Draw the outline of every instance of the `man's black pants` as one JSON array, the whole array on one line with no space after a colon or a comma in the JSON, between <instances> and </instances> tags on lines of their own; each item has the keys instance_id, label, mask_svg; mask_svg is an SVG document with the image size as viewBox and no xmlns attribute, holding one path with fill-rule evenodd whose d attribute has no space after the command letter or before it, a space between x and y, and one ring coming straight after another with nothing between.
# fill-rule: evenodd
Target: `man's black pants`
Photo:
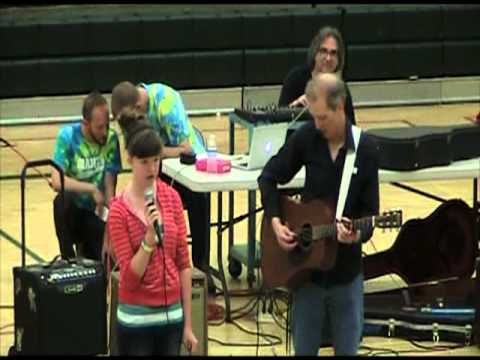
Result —
<instances>
[{"instance_id":1,"label":"man's black pants","mask_svg":"<svg viewBox=\"0 0 480 360\"><path fill-rule=\"evenodd\" d=\"M53 201L55 229L59 243L60 251L62 258L71 258L76 256L80 256L96 260L101 260L101 252L105 227L105 223L93 212L79 207L73 202L73 194L70 192L65 192L65 207L62 206L61 197L59 193ZM74 243L76 245L77 253L75 255Z\"/></svg>"}]
</instances>

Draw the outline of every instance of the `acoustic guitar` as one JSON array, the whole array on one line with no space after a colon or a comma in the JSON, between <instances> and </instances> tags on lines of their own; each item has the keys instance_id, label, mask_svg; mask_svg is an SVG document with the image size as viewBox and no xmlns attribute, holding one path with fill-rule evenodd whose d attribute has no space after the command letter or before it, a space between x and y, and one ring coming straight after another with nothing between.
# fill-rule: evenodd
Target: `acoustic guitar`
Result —
<instances>
[{"instance_id":1,"label":"acoustic guitar","mask_svg":"<svg viewBox=\"0 0 480 360\"><path fill-rule=\"evenodd\" d=\"M402 227L394 243L389 249L363 258L365 280L392 273L398 274L407 284L413 284L455 277L471 277L475 267L475 259L478 254L478 241L475 231L475 217L473 209L460 199L452 199L441 204L427 217L423 219L409 219Z\"/></svg>"},{"instance_id":2,"label":"acoustic guitar","mask_svg":"<svg viewBox=\"0 0 480 360\"><path fill-rule=\"evenodd\" d=\"M261 234L261 267L264 285L269 288L284 286L291 288L303 282L312 270L327 270L333 267L336 261L337 247L335 217L335 205L319 199L303 203L299 202L288 196L281 196L281 211L283 223L287 223L290 229L297 234L297 245L292 251L286 251L281 248L273 231L270 219L262 217ZM353 220L352 225L354 230L358 229L365 230L370 227L391 228L397 228L401 226L402 220L402 214L400 210L386 212L377 216L370 216Z\"/></svg>"}]
</instances>

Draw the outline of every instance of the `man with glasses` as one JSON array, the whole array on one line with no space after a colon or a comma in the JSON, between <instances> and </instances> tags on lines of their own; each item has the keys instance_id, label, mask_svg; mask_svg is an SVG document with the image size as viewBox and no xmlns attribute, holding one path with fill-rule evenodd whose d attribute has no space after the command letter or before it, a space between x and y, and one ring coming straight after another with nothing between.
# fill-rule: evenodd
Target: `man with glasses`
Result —
<instances>
[{"instance_id":1,"label":"man with glasses","mask_svg":"<svg viewBox=\"0 0 480 360\"><path fill-rule=\"evenodd\" d=\"M63 169L65 182L65 200L63 204L60 194L54 198L54 221L61 254L63 259L81 256L101 261L101 251L103 243L105 230L105 223L102 219L106 207L115 194L116 177L121 169L120 155L118 137L115 131L109 127L109 112L107 100L98 92L94 91L85 98L83 104L81 122L67 125L61 128L56 139L53 161ZM60 175L57 170L53 168L51 180L54 191L61 191ZM76 245L77 255L74 250L73 244Z\"/></svg>"},{"instance_id":2,"label":"man with glasses","mask_svg":"<svg viewBox=\"0 0 480 360\"><path fill-rule=\"evenodd\" d=\"M312 40L308 51L306 64L301 65L294 68L288 73L284 81L278 103L279 106L288 106L292 107L299 106L307 106L307 100L304 92L307 82L317 74L324 73L334 73L341 79L345 58L345 49L343 40L339 31L335 28L327 26L320 29ZM345 83L346 88L345 109L345 114L352 124L356 123L351 94Z\"/></svg>"}]
</instances>

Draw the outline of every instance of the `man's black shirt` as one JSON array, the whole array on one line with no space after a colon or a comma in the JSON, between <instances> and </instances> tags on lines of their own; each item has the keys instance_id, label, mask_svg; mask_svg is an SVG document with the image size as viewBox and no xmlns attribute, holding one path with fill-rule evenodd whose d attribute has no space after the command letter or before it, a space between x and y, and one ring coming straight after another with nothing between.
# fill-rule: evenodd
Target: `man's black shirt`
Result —
<instances>
[{"instance_id":1,"label":"man's black shirt","mask_svg":"<svg viewBox=\"0 0 480 360\"><path fill-rule=\"evenodd\" d=\"M278 102L278 105L282 107L288 106L291 102L295 100L299 97L304 94L306 85L311 78L311 72L308 66L305 64L293 68L287 75L284 80L280 95ZM346 92L345 105L345 112L346 118L350 120L354 126L356 123L355 116L351 94L346 82L345 85Z\"/></svg>"},{"instance_id":2,"label":"man's black shirt","mask_svg":"<svg viewBox=\"0 0 480 360\"><path fill-rule=\"evenodd\" d=\"M258 180L262 198L265 214L270 221L272 217L280 216L280 194L276 184L287 184L304 165L306 173L305 185L301 192L302 200L306 200L316 198L336 203L338 197L346 152L346 148L354 148L351 123L347 120L345 145L340 149L334 162L331 157L327 141L313 121L306 123L293 133L275 156L271 158L264 168ZM362 132L357 151L354 172L352 176L343 214L350 219L355 219L365 216L378 214L379 208L378 154L372 139L366 134ZM360 242L349 244L338 243L337 262L332 269L324 272L318 271L313 274L312 280L328 286L334 284L348 282L361 271L362 267L361 243L366 241L372 236L371 232L362 234Z\"/></svg>"}]
</instances>

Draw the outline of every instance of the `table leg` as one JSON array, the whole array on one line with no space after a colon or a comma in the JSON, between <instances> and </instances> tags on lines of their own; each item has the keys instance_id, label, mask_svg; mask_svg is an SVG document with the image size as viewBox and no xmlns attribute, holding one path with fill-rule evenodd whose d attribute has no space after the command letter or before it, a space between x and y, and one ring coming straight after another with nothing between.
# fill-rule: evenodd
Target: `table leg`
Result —
<instances>
[{"instance_id":1,"label":"table leg","mask_svg":"<svg viewBox=\"0 0 480 360\"><path fill-rule=\"evenodd\" d=\"M253 288L253 283L255 279L254 273L255 265L256 229L256 190L248 190L248 210L249 214L248 219L248 244L247 279L249 288Z\"/></svg>"},{"instance_id":2,"label":"table leg","mask_svg":"<svg viewBox=\"0 0 480 360\"><path fill-rule=\"evenodd\" d=\"M228 254L230 255L230 250L234 243L234 230L233 226L234 212L234 192L230 190L229 195L229 199L228 203L229 207L228 218L229 225L228 232ZM235 146L235 125L233 121L229 121L229 154L232 155L234 154ZM228 257L228 262L232 261L231 260L229 255Z\"/></svg>"},{"instance_id":3,"label":"table leg","mask_svg":"<svg viewBox=\"0 0 480 360\"><path fill-rule=\"evenodd\" d=\"M230 190L229 195L229 199L228 203L229 207L228 216L228 221L229 225L228 230L228 248L230 253L230 249L234 244L234 196L234 192ZM230 258L229 256L229 260L230 262Z\"/></svg>"},{"instance_id":4,"label":"table leg","mask_svg":"<svg viewBox=\"0 0 480 360\"><path fill-rule=\"evenodd\" d=\"M222 192L218 192L217 195L218 200L217 209L217 257L218 269L217 278L221 281L224 294L225 304L225 322L231 322L231 314L230 297L226 281L225 274L223 266L223 261L222 226L223 222L222 213L223 212L222 205Z\"/></svg>"}]
</instances>

